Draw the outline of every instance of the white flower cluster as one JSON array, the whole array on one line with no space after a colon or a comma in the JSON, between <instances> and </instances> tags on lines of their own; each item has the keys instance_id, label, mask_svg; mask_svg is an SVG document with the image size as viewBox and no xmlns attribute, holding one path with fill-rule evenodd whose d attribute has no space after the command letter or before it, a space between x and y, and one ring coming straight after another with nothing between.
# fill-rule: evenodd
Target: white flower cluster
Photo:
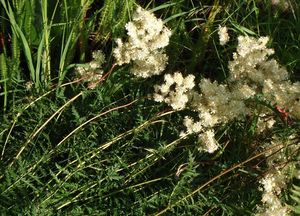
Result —
<instances>
[{"instance_id":1,"label":"white flower cluster","mask_svg":"<svg viewBox=\"0 0 300 216\"><path fill-rule=\"evenodd\" d=\"M266 47L269 40L269 37L261 37L257 39L252 37L244 36L239 36L238 41L237 52L233 53L233 61L229 62L230 77L229 79L230 81L245 82L253 87L263 87L265 80L271 80L276 83L284 81L288 79L288 73L285 69L280 66L276 60L272 59L268 60L270 55L274 54L274 50Z\"/></svg>"},{"instance_id":2,"label":"white flower cluster","mask_svg":"<svg viewBox=\"0 0 300 216\"><path fill-rule=\"evenodd\" d=\"M92 55L93 59L92 61L87 64L80 66L76 68L76 71L81 79L88 83L88 88L92 89L96 87L100 80L103 74L102 66L105 61L105 57L102 51L100 50L96 50L98 51L94 51Z\"/></svg>"},{"instance_id":3,"label":"white flower cluster","mask_svg":"<svg viewBox=\"0 0 300 216\"><path fill-rule=\"evenodd\" d=\"M218 32L220 43L220 45L224 46L229 40L230 39L229 37L228 30L226 26L219 26L218 28Z\"/></svg>"},{"instance_id":4,"label":"white flower cluster","mask_svg":"<svg viewBox=\"0 0 300 216\"><path fill-rule=\"evenodd\" d=\"M265 152L266 163L269 169L270 169L265 176L261 179L260 183L262 186L261 190L263 191L262 198L262 205L257 207L258 213L256 214L257 216L272 215L281 215L279 216L289 215L290 210L286 204L280 199L282 191L287 190L287 186L290 181L295 177L297 177L297 172L299 165L299 159L298 155L294 160L291 160L291 155L299 150L299 140L296 139L296 136L292 135L283 139L280 137L275 135L272 138L271 142L264 143L263 147L270 150Z\"/></svg>"},{"instance_id":5,"label":"white flower cluster","mask_svg":"<svg viewBox=\"0 0 300 216\"><path fill-rule=\"evenodd\" d=\"M283 109L288 110L289 114L293 117L299 119L300 119L300 82L291 83L290 81L274 82L273 80L269 79L264 81L263 93L265 96L269 101L273 101L276 105Z\"/></svg>"},{"instance_id":6,"label":"white flower cluster","mask_svg":"<svg viewBox=\"0 0 300 216\"><path fill-rule=\"evenodd\" d=\"M202 145L198 148L200 152L201 151L204 151L210 153L212 153L218 149L218 144L215 138L214 130L212 129L206 130L203 125L203 121L196 121L196 122L190 117L186 116L183 123L187 129L187 131L181 133L181 136L184 136L188 134L197 133L199 138L199 140Z\"/></svg>"},{"instance_id":7,"label":"white flower cluster","mask_svg":"<svg viewBox=\"0 0 300 216\"><path fill-rule=\"evenodd\" d=\"M215 138L215 134L213 130L212 129L205 131L199 135L199 141L203 143L204 145L202 146L203 150L209 153L213 153L214 152L218 149L218 145L216 140ZM201 150L201 147L198 149Z\"/></svg>"},{"instance_id":8,"label":"white flower cluster","mask_svg":"<svg viewBox=\"0 0 300 216\"><path fill-rule=\"evenodd\" d=\"M256 130L258 134L263 133L263 132L272 128L276 122L276 119L275 121L274 116L268 116L267 114L263 113L259 115L258 116L256 127L258 128Z\"/></svg>"},{"instance_id":9,"label":"white flower cluster","mask_svg":"<svg viewBox=\"0 0 300 216\"><path fill-rule=\"evenodd\" d=\"M291 115L297 118L300 118L300 82L292 83L288 80L288 73L286 69L280 66L276 60L272 59L268 60L269 55L273 54L275 50L266 48L268 37L262 37L258 39L250 37L238 37L239 43L237 48L237 52L233 54L234 61L229 62L230 76L230 82L241 82L245 83L254 91L258 93L262 93L268 101L276 105L289 111Z\"/></svg>"},{"instance_id":10,"label":"white flower cluster","mask_svg":"<svg viewBox=\"0 0 300 216\"><path fill-rule=\"evenodd\" d=\"M241 120L247 115L251 115L255 113L261 113L260 121L258 126L260 131L271 128L275 123L275 119L265 117L273 114L270 109L262 108L258 110L253 110L253 105L249 99L258 94L263 94L265 99L274 105L288 110L291 115L296 118L300 118L300 104L299 100L300 94L300 83L291 83L288 79L288 72L278 64L277 60L267 58L275 51L266 47L269 39L266 37L256 38L245 36L239 36L238 43L237 52L233 54L233 61L229 62L229 77L224 84L213 82L208 79L202 79L199 85L201 92L191 91L189 94L189 108L198 113L199 120L194 120L189 117L185 119L184 124L188 130L181 135L192 133L198 133L200 141L204 145L199 148L208 152L212 152L217 149L216 141L212 138L214 133L213 127L219 124L228 122L234 120ZM267 121L262 123L262 119Z\"/></svg>"},{"instance_id":11,"label":"white flower cluster","mask_svg":"<svg viewBox=\"0 0 300 216\"><path fill-rule=\"evenodd\" d=\"M262 203L265 204L261 207L258 207L258 211L257 216L285 216L289 215L290 210L287 205L283 205L279 197L280 194L282 190L286 186L285 181L285 174L282 173L278 170L273 171L275 172L269 173L259 182L263 185L262 191L263 189Z\"/></svg>"},{"instance_id":12,"label":"white flower cluster","mask_svg":"<svg viewBox=\"0 0 300 216\"><path fill-rule=\"evenodd\" d=\"M199 85L202 93L194 93L193 97L191 102L193 109L199 113L199 117L203 120L203 125L206 127L212 127L220 122L225 123L234 119L240 118L249 113L248 107L246 106L245 101L246 100L254 95L256 93L250 88L244 84L233 85L229 88L227 84L218 84L216 81L212 82L208 79L202 79Z\"/></svg>"},{"instance_id":13,"label":"white flower cluster","mask_svg":"<svg viewBox=\"0 0 300 216\"><path fill-rule=\"evenodd\" d=\"M118 65L127 64L132 62L132 72L135 76L139 77L146 78L151 76L160 74L165 68L167 63L168 58L163 49L165 47L169 44L169 39L171 35L171 31L166 27L161 19L157 19L153 14L145 10L140 7L138 7L136 11L133 15L132 21L127 23L125 27L126 27L128 38L127 42L123 42L119 37L116 41L117 45L113 52L115 58Z\"/></svg>"},{"instance_id":14,"label":"white flower cluster","mask_svg":"<svg viewBox=\"0 0 300 216\"><path fill-rule=\"evenodd\" d=\"M188 92L195 86L194 79L195 77L192 75L188 75L188 76L184 78L182 74L179 72L175 72L173 75L169 74L165 74L164 77L165 83L160 86L155 84L154 89L155 89L154 100L158 102L164 102L170 105L173 109L177 110L181 110L185 108L186 104L188 101Z\"/></svg>"},{"instance_id":15,"label":"white flower cluster","mask_svg":"<svg viewBox=\"0 0 300 216\"><path fill-rule=\"evenodd\" d=\"M223 84L219 84L216 82L212 82L208 79L202 79L199 85L202 93L193 92L189 102L190 104L190 108L198 113L199 121L191 120L193 119L186 117L190 121L185 120L184 123L187 129L186 133L182 133L182 135L193 133L199 133L199 139L202 144L202 146L198 148L207 152L212 153L219 148L214 137L214 132L213 127L220 123L226 123L232 120L236 119L240 119L250 112L248 107L246 105L244 101L251 97L256 93L246 85L238 84L231 89L227 85Z\"/></svg>"},{"instance_id":16,"label":"white flower cluster","mask_svg":"<svg viewBox=\"0 0 300 216\"><path fill-rule=\"evenodd\" d=\"M271 110L263 107L258 108L250 100L256 95L264 95L264 98L274 106L288 111L294 118L300 118L300 104L299 100L300 84L288 82L288 73L285 68L281 67L275 59L269 59L275 50L267 48L268 37L255 38L246 36L239 36L237 50L233 55L233 61L229 61L229 78L222 84L206 79L202 79L199 84L200 91L193 90L195 77L191 74L184 78L180 72L164 75L165 82L161 85L155 85L155 92L153 97L155 101L166 103L176 110L181 110L186 108L190 109L198 114L198 119L196 120L190 117L185 117L184 124L187 130L182 135L193 133L198 133L200 142L202 145L199 149L211 153L215 151L219 146L214 136L214 127L220 124L229 122L235 120L242 120L247 115L260 114L258 128L260 132L272 127L275 123L275 119L268 117L273 114ZM117 65L132 63L132 73L136 76L146 78L151 76L160 74L166 67L168 57L164 52L164 47L168 45L171 31L165 27L162 20L157 18L151 13L139 7L133 15L132 21L126 24L128 38L125 42L120 39L116 40L117 46L113 52ZM219 26L218 32L221 45L227 44L229 38L226 27Z\"/></svg>"},{"instance_id":17,"label":"white flower cluster","mask_svg":"<svg viewBox=\"0 0 300 216\"><path fill-rule=\"evenodd\" d=\"M292 83L288 80L288 73L286 69L280 66L276 60L272 59L268 60L269 55L273 54L275 50L266 48L268 37L262 37L258 39L250 37L238 37L239 43L237 51L233 56L234 60L229 63L230 75L230 81L241 82L245 83L255 91L258 93L262 93L268 101L276 105L289 111L291 115L299 119L300 117L300 82Z\"/></svg>"}]
</instances>

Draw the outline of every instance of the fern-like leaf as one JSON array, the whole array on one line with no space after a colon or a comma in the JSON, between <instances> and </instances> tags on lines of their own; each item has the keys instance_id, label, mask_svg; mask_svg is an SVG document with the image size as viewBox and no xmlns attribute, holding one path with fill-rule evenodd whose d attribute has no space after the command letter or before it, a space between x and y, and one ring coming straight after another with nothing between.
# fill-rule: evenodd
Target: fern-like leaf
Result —
<instances>
[{"instance_id":1,"label":"fern-like leaf","mask_svg":"<svg viewBox=\"0 0 300 216\"><path fill-rule=\"evenodd\" d=\"M292 208L292 209L296 214L300 214L300 187L295 185L294 184L291 190L291 194L290 197L291 197L294 202L295 200L295 204Z\"/></svg>"}]
</instances>

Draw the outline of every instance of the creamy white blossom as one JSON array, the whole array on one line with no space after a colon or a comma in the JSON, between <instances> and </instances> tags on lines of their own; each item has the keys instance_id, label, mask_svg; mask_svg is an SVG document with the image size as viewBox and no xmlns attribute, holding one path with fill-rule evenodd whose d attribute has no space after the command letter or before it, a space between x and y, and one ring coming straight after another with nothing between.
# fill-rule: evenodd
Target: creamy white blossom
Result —
<instances>
[{"instance_id":1,"label":"creamy white blossom","mask_svg":"<svg viewBox=\"0 0 300 216\"><path fill-rule=\"evenodd\" d=\"M223 46L224 45L228 42L230 38L229 37L228 30L226 26L219 26L218 28L218 32L220 44L221 45Z\"/></svg>"},{"instance_id":2,"label":"creamy white blossom","mask_svg":"<svg viewBox=\"0 0 300 216\"><path fill-rule=\"evenodd\" d=\"M278 170L274 170L273 172L268 173L265 177L260 180L260 182L262 186L263 193L262 197L262 201L263 205L258 207L258 211L257 216L284 216L289 215L290 210L289 210L288 206L287 206L281 202L280 197L281 191L286 187L285 178L285 174Z\"/></svg>"},{"instance_id":3,"label":"creamy white blossom","mask_svg":"<svg viewBox=\"0 0 300 216\"><path fill-rule=\"evenodd\" d=\"M116 60L116 64L121 65L125 64L132 63L132 72L135 76L145 78L155 75L157 75L164 71L167 63L168 58L163 49L165 47L169 44L169 39L171 35L171 31L166 27L161 19L157 19L153 14L145 10L140 7L139 6L133 15L132 21L127 23L125 27L127 31L128 39L124 43L121 38L116 39L117 47L113 51L114 56Z\"/></svg>"},{"instance_id":4,"label":"creamy white blossom","mask_svg":"<svg viewBox=\"0 0 300 216\"><path fill-rule=\"evenodd\" d=\"M200 121L194 122L194 119L190 118L192 117L186 116L184 119L183 123L186 128L187 128L187 132L186 134L196 133L200 132L203 128L203 127ZM186 133L182 133L183 136Z\"/></svg>"},{"instance_id":5,"label":"creamy white blossom","mask_svg":"<svg viewBox=\"0 0 300 216\"><path fill-rule=\"evenodd\" d=\"M199 139L202 144L200 148L200 149L205 151L209 153L213 153L214 152L218 149L218 145L216 140L215 139L214 131L212 130L207 130L199 135Z\"/></svg>"},{"instance_id":6,"label":"creamy white blossom","mask_svg":"<svg viewBox=\"0 0 300 216\"><path fill-rule=\"evenodd\" d=\"M263 98L275 107L277 106L285 110L294 118L300 119L300 82L293 83L288 80L288 73L286 69L280 66L276 60L269 58L275 50L267 48L268 37L255 38L246 36L239 36L237 50L233 55L233 59L229 64L229 78L223 83L219 83L206 78L200 80L199 87L199 91L194 90L190 91L187 103L190 109L198 113L198 120L192 119L193 124L185 122L186 129L186 133L190 133L194 131L194 121L201 125L198 134L203 134L219 124L223 123L227 123L234 120L240 120L244 119L246 115L250 116L256 113L260 114L257 124L257 132L261 133L270 128L276 123L274 116L276 116L272 110L263 106L256 106L252 99L257 95L263 95ZM207 137L211 137L213 133L209 133ZM181 77L178 77L178 82L181 82ZM263 117L264 115L269 117Z\"/></svg>"},{"instance_id":7,"label":"creamy white blossom","mask_svg":"<svg viewBox=\"0 0 300 216\"><path fill-rule=\"evenodd\" d=\"M233 88L231 91L226 84L220 84L216 82L212 82L208 79L202 79L199 85L201 92L197 97L194 96L191 101L192 106L195 111L199 112L200 119L204 120L203 121L203 125L212 127L216 124L221 122L225 123L234 119L238 119L243 117L249 112L244 102L245 98L246 100L254 94L249 89L248 93L243 94L239 92L241 90L238 88Z\"/></svg>"},{"instance_id":8,"label":"creamy white blossom","mask_svg":"<svg viewBox=\"0 0 300 216\"><path fill-rule=\"evenodd\" d=\"M161 86L157 85L154 86L155 93L153 96L154 100L158 102L162 102L163 101L171 106L172 106L173 109L177 110L181 110L185 108L188 101L189 100L188 95L189 91L194 87L194 78L196 78L192 75L188 75L188 76L184 78L182 74L180 72L176 72L172 75L173 74L167 74L164 76L165 82Z\"/></svg>"},{"instance_id":9,"label":"creamy white blossom","mask_svg":"<svg viewBox=\"0 0 300 216\"><path fill-rule=\"evenodd\" d=\"M290 115L298 119L300 119L300 82L291 83L290 81L275 82L271 79L267 79L264 83L263 89L262 91L267 99L271 101L282 109L284 109L289 112Z\"/></svg>"},{"instance_id":10,"label":"creamy white blossom","mask_svg":"<svg viewBox=\"0 0 300 216\"><path fill-rule=\"evenodd\" d=\"M252 37L244 36L239 36L238 41L237 52L233 53L233 61L229 62L230 78L231 81L237 81L246 80L251 81L257 83L261 85L264 81L267 76L271 76L275 73L269 70L265 70L265 71L261 69L266 62L269 56L274 53L274 49L268 49L266 46L268 42L269 38L267 37L261 37L258 39ZM272 67L276 67L277 62L273 61Z\"/></svg>"},{"instance_id":11,"label":"creamy white blossom","mask_svg":"<svg viewBox=\"0 0 300 216\"><path fill-rule=\"evenodd\" d=\"M261 133L267 130L267 129L271 129L274 125L276 122L276 121L273 116L269 116L264 113L258 116L257 124L256 125L257 129L256 129L258 133Z\"/></svg>"},{"instance_id":12,"label":"creamy white blossom","mask_svg":"<svg viewBox=\"0 0 300 216\"><path fill-rule=\"evenodd\" d=\"M154 100L158 102L164 102L171 106L176 110L189 109L197 113L197 119L190 117L186 117L183 123L187 130L181 133L182 136L193 133L198 134L203 146L199 149L211 153L218 149L218 145L214 136L214 128L218 125L230 122L236 120L243 120L247 116L255 116L259 114L257 125L257 132L262 133L266 130L272 128L276 122L276 118L275 112L265 106L258 105L253 99L258 96L265 100L276 109L281 108L284 115L290 114L294 118L300 119L300 82L293 83L288 80L288 72L284 67L280 66L278 62L270 57L275 51L267 47L269 37L263 37L257 38L246 36L239 36L237 49L233 56L233 60L228 63L229 75L223 84L204 78L200 80L199 89L193 89L195 76L191 75L184 77L181 73L167 74L164 77L165 82L161 85L156 85L155 88ZM282 118L289 118L286 115ZM220 28L220 30L225 32L225 30Z\"/></svg>"},{"instance_id":13,"label":"creamy white blossom","mask_svg":"<svg viewBox=\"0 0 300 216\"><path fill-rule=\"evenodd\" d=\"M83 80L83 81L88 83L88 88L92 89L96 87L100 80L103 74L102 66L105 61L105 56L101 50L97 50L92 53L93 60L88 63L77 67L76 70L77 74L81 80L82 78Z\"/></svg>"},{"instance_id":14,"label":"creamy white blossom","mask_svg":"<svg viewBox=\"0 0 300 216\"><path fill-rule=\"evenodd\" d=\"M298 173L299 169L299 160L291 160L291 155L299 150L299 140L295 139L298 137L294 134L291 134L290 136L283 138L281 136L273 135L270 141L265 142L260 144L262 148L268 149L268 151L265 151L265 160L268 170L260 181L262 194L261 204L257 208L257 216L264 216L266 215L271 216L275 215L281 216L290 215L290 210L291 210L282 198L284 198L283 191L287 191L289 184Z\"/></svg>"}]
</instances>

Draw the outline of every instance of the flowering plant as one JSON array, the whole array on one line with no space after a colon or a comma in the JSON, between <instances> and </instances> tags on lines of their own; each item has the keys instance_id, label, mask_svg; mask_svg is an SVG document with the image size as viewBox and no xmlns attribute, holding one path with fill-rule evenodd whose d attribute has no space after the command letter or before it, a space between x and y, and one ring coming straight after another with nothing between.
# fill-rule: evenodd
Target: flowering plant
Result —
<instances>
[{"instance_id":1,"label":"flowering plant","mask_svg":"<svg viewBox=\"0 0 300 216\"><path fill-rule=\"evenodd\" d=\"M300 212L300 152L299 77L295 72L299 71L300 31L299 25L300 7L295 7L296 1L282 0L191 1L173 0L164 1L106 0L44 1L17 0L13 1L0 0L1 21L0 42L0 104L3 109L0 127L0 197L0 212L4 215L85 215L91 213L98 215L162 215L167 212L171 215L256 215L282 216ZM148 11L137 5L138 1L152 10ZM290 206L299 204L297 209Z\"/></svg>"},{"instance_id":2,"label":"flowering plant","mask_svg":"<svg viewBox=\"0 0 300 216\"><path fill-rule=\"evenodd\" d=\"M289 72L270 56L275 53L273 49L267 47L270 37L261 37L257 38L246 36L239 36L237 48L233 55L233 59L228 64L228 78L221 83L203 77L197 85L195 81L195 77L192 73L184 77L181 72L170 73L164 74L164 83L160 85L155 85L153 99L157 102L162 102L168 104L175 110L188 110L197 113L198 119L189 116L185 117L183 123L186 128L181 134L182 138L192 134L197 134L200 143L199 150L204 152L213 153L221 147L215 136L215 130L220 125L235 121L244 121L248 116L257 117L256 133L260 134L271 129L280 119L292 124L291 118L300 120L300 82L292 83L289 79ZM163 49L168 44L171 32L160 19L156 19L153 15L139 7L133 17L133 21L126 24L128 40L124 43L121 39L117 39L117 46L113 52L118 65L132 62L132 72L135 76L145 78L163 73L166 67L168 58ZM260 181L264 192L262 200L264 207L258 207L258 215L285 215L290 211L282 204L278 197L285 184L286 179L283 170L278 168L268 174ZM221 45L224 46L229 41L228 28L219 26L218 33ZM280 113L281 119L276 118L276 112ZM272 141L267 147L274 146Z\"/></svg>"}]
</instances>

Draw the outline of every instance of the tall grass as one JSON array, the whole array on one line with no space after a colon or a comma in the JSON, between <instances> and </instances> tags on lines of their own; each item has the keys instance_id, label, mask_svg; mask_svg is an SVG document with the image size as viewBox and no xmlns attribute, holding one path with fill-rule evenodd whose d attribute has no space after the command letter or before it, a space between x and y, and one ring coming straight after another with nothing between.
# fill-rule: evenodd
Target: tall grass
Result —
<instances>
[{"instance_id":1,"label":"tall grass","mask_svg":"<svg viewBox=\"0 0 300 216\"><path fill-rule=\"evenodd\" d=\"M129 73L130 66L115 67L112 52L117 37L125 36L125 24L129 21L136 6L140 5L152 11L171 28L173 34L167 50L169 62L166 72L180 71L195 74L197 80L206 77L222 82L228 75L227 65L236 47L235 38L239 35L270 36L276 51L276 58L292 72L292 80L299 80L300 63L298 58L300 49L299 26L300 15L299 4L292 1L290 10L272 5L270 1L238 0L225 2L216 0L196 1L140 1L136 0L96 1L91 0L37 1L12 1L0 0L0 35L1 39L0 60L0 94L2 114L0 118L0 212L5 215L203 215L253 215L261 201L261 194L259 180L268 169L265 155L270 149L262 150L261 145L276 134L284 140L294 133L294 143L299 143L299 121L292 125L282 123L266 136L255 136L256 118L219 126L217 133L218 141L224 149L214 154L199 152L197 139L192 136L179 138L183 118L189 111L175 112L165 105L154 102L148 98L159 77L143 80L135 78ZM104 71L105 76L93 90L76 75L76 67L92 60L92 51L102 49L106 56ZM290 194L286 193L286 201L299 212L299 181L295 177L288 187L294 186ZM225 48L218 44L217 27L226 24L232 39ZM296 156L290 160L299 160Z\"/></svg>"}]
</instances>

